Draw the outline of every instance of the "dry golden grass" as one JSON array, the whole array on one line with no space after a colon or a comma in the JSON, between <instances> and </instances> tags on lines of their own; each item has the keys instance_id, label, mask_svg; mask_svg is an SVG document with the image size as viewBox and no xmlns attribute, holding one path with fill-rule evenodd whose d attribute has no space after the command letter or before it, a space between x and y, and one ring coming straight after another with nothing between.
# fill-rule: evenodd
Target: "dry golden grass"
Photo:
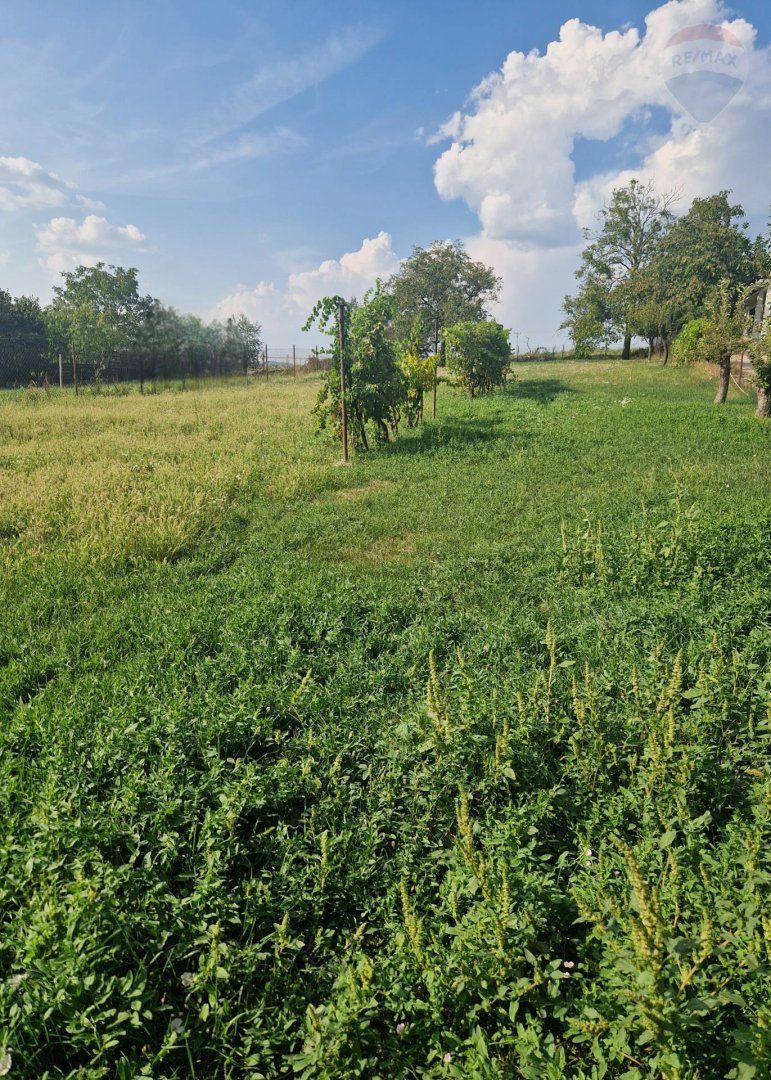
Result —
<instances>
[{"instance_id":1,"label":"dry golden grass","mask_svg":"<svg viewBox=\"0 0 771 1080\"><path fill-rule=\"evenodd\" d=\"M216 529L224 513L248 484L267 496L304 490L331 449L314 438L309 413L319 386L316 377L296 379L276 378L268 384L214 383L189 391L143 395L45 394L16 393L0 395L0 548L6 560L48 552L59 545L69 553L100 559L161 559L173 557L206 530Z\"/></svg>"}]
</instances>

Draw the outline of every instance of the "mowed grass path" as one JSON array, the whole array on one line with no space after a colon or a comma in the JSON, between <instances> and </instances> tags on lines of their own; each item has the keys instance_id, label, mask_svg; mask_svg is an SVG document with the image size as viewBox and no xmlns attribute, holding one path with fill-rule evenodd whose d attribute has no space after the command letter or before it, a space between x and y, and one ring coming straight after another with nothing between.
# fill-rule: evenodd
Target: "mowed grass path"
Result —
<instances>
[{"instance_id":1,"label":"mowed grass path","mask_svg":"<svg viewBox=\"0 0 771 1080\"><path fill-rule=\"evenodd\" d=\"M677 663L696 686L714 655L735 664L733 697L717 711L753 734L730 750L699 730L709 769L692 782L726 830L710 840L731 866L737 814L751 820L765 768L754 742L768 689L768 540L771 433L740 395L718 410L704 373L635 363L523 364L506 390L472 403L443 386L437 420L341 468L337 446L315 432L310 411L320 383L309 377L125 397L9 394L0 397L0 761L0 972L5 1034L19 1076L284 1076L293 1069L311 1076L528 1075L575 1075L588 1075L599 1059L565 1017L601 1017L612 1075L623 1075L624 1055L673 1054L710 1071L699 1034L650 1021L644 979L630 1006L604 967L603 944L587 950L572 896L598 874L572 865L582 842L601 847L609 830L628 827L630 844L667 835L685 779L680 775L652 823L641 809L653 790L622 812L615 793L631 783L614 748L645 758L619 717L578 747L574 672L597 673L587 697L612 717L637 679L653 710ZM466 727L457 747L440 709L423 706L430 653ZM722 1069L762 1005L733 1002L715 1050ZM470 794L478 845L489 854L489 881L463 838L463 800ZM564 988L551 974L569 954L586 967L586 990ZM517 714L520 760L506 720L505 762L499 718ZM519 866L541 831L540 868ZM433 754L446 759L442 776L422 771ZM506 877L511 917L495 914ZM625 874L606 888L631 889Z\"/></svg>"}]
</instances>

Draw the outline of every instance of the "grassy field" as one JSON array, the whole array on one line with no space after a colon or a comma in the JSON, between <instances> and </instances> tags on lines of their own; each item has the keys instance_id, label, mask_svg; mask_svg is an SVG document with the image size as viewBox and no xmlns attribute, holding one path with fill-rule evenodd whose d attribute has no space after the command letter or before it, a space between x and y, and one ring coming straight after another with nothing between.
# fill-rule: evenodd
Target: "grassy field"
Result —
<instances>
[{"instance_id":1,"label":"grassy field","mask_svg":"<svg viewBox=\"0 0 771 1080\"><path fill-rule=\"evenodd\" d=\"M771 1075L770 489L771 429L752 418L753 402L739 395L720 410L704 373L635 363L522 364L507 390L471 403L444 386L437 420L342 468L336 446L314 432L310 410L320 384L312 377L142 395L0 394L0 1067L14 1077L529 1077L766 1077Z\"/></svg>"}]
</instances>

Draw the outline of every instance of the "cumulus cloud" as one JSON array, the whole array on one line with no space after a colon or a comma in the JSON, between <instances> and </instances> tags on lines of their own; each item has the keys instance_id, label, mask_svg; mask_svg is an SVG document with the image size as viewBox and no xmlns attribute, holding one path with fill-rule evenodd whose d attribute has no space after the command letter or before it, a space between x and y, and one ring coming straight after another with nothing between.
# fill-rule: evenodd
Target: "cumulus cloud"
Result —
<instances>
[{"instance_id":1,"label":"cumulus cloud","mask_svg":"<svg viewBox=\"0 0 771 1080\"><path fill-rule=\"evenodd\" d=\"M146 238L135 225L115 226L104 217L89 213L81 222L71 217L56 217L36 230L37 245L43 265L55 272L68 270L78 265L91 265L119 256L127 251L142 251Z\"/></svg>"},{"instance_id":2,"label":"cumulus cloud","mask_svg":"<svg viewBox=\"0 0 771 1080\"><path fill-rule=\"evenodd\" d=\"M663 186L681 185L686 195L705 194L724 184L744 189L749 207L756 210L758 198L765 199L756 155L753 169L736 168L753 148L771 159L771 82L768 51L755 48L755 29L742 19L729 20L719 0L672 0L648 14L644 36L636 28L606 33L575 18L565 24L543 54L514 52L472 92L468 113L453 115L441 131L453 140L435 164L435 184L442 198L462 198L477 212L483 232L492 238L543 245L564 243L615 181L622 182L627 174L621 171L576 183L572 155L576 139L607 141L621 133L625 124L651 106L665 107L672 121L664 136L651 135L633 174L649 176ZM732 101L705 126L697 123L668 87L668 66L673 60L669 43L678 30L697 24L720 24L738 42L748 70L746 83L739 86Z\"/></svg>"},{"instance_id":3,"label":"cumulus cloud","mask_svg":"<svg viewBox=\"0 0 771 1080\"><path fill-rule=\"evenodd\" d=\"M543 52L510 52L499 71L490 74L473 90L464 111L455 113L428 143L449 139L450 145L435 162L435 185L442 199L463 199L478 215L481 232L477 242L485 240L497 269L542 265L545 274L532 288L546 299L540 310L551 309L539 332L558 324L561 295L554 286L555 260L535 254L552 248L565 254L580 242L580 228L591 224L611 190L633 177L652 179L661 190L680 190L684 209L693 197L729 187L761 226L768 202L767 176L771 162L771 68L769 50L756 46L756 29L743 19L731 19L721 0L671 0L648 14L642 35L635 27L607 32L572 18ZM577 139L605 142L622 135L631 122L642 134L624 166L577 179L572 155ZM709 76L687 92L672 79L688 50L707 26L715 59L730 48L738 59L731 78ZM658 116L657 128L648 123L652 111ZM668 118L661 133L661 116Z\"/></svg>"},{"instance_id":4,"label":"cumulus cloud","mask_svg":"<svg viewBox=\"0 0 771 1080\"><path fill-rule=\"evenodd\" d=\"M0 157L0 210L11 211L61 206L73 197L73 188L54 173L46 171L40 164L24 157Z\"/></svg>"},{"instance_id":5,"label":"cumulus cloud","mask_svg":"<svg viewBox=\"0 0 771 1080\"><path fill-rule=\"evenodd\" d=\"M280 288L273 282L260 281L253 287L239 286L230 294L221 299L208 313L212 317L224 319L229 316L243 314L260 322L269 338L287 338L277 344L283 345L303 339L300 329L318 299L326 295L360 296L380 278L386 278L398 268L399 260L392 248L392 237L382 230L376 237L364 239L359 249L342 255L339 259L325 260L313 269L290 273L284 285Z\"/></svg>"}]
</instances>

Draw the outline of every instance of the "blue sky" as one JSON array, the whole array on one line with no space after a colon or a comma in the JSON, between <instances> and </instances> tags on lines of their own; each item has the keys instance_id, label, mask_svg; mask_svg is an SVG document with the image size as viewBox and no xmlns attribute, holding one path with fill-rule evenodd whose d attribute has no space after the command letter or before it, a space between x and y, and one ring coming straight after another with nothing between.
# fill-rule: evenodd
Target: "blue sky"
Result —
<instances>
[{"instance_id":1,"label":"blue sky","mask_svg":"<svg viewBox=\"0 0 771 1080\"><path fill-rule=\"evenodd\" d=\"M183 310L220 315L237 305L262 321L267 335L288 345L315 290L338 282L362 289L376 273L391 270L413 245L458 235L504 274L506 285L500 316L510 326L547 344L556 334L561 296L571 283L582 221L614 179L642 169L666 186L675 174L685 198L727 185L745 200L758 228L771 198L741 163L751 138L768 133L768 48L771 20L767 5L748 1L733 13L713 0L685 0L660 10L644 37L652 4L454 2L310 3L201 2L62 3L5 1L0 36L0 287L47 296L59 270L100 257L140 267L142 287ZM751 126L740 96L710 125L695 125L667 96L654 69L654 38L676 25L737 18L753 61ZM539 50L540 61L506 62L509 53ZM543 55L571 19L572 27L548 63ZM497 80L478 98L468 97L474 87L497 71ZM441 139L435 133L456 113Z\"/></svg>"}]
</instances>

